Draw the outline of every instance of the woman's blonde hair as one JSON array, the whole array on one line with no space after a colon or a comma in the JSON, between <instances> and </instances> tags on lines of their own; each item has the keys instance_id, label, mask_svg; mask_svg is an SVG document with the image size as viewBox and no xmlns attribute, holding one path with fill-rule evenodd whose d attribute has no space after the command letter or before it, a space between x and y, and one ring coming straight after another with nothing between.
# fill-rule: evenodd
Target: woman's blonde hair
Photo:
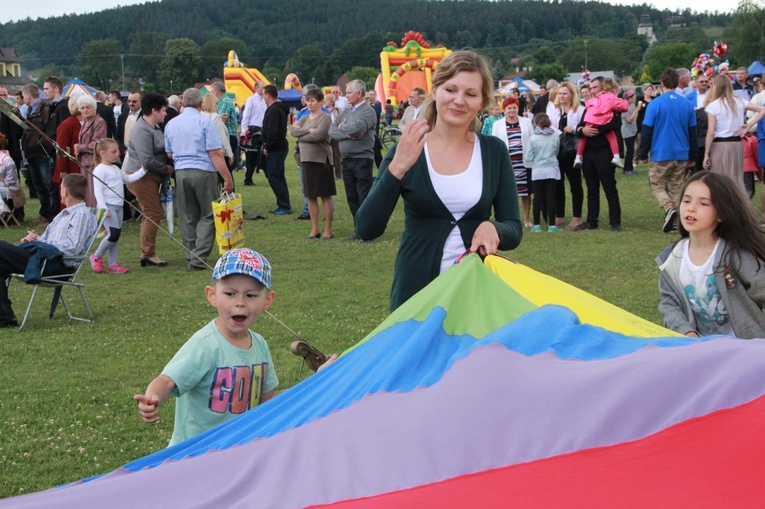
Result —
<instances>
[{"instance_id":1,"label":"woman's blonde hair","mask_svg":"<svg viewBox=\"0 0 765 509\"><path fill-rule=\"evenodd\" d=\"M707 93L704 105L705 109L713 100L722 99L723 106L726 107L735 115L738 109L733 93L732 84L730 78L724 74L720 74L712 79L713 85L712 90Z\"/></svg>"},{"instance_id":2,"label":"woman's blonde hair","mask_svg":"<svg viewBox=\"0 0 765 509\"><path fill-rule=\"evenodd\" d=\"M480 74L482 81L482 102L480 112L485 111L494 100L493 91L493 81L488 63L484 57L470 50L460 50L452 53L442 60L433 74L431 94L425 101L423 117L432 130L435 125L437 118L437 111L433 95L435 90L460 72L476 72ZM474 131L480 131L482 124L477 116L472 122L470 128Z\"/></svg>"},{"instance_id":3,"label":"woman's blonde hair","mask_svg":"<svg viewBox=\"0 0 765 509\"><path fill-rule=\"evenodd\" d=\"M79 115L79 111L78 100L79 94L75 95L69 97L67 104L67 106L71 116Z\"/></svg>"},{"instance_id":4,"label":"woman's blonde hair","mask_svg":"<svg viewBox=\"0 0 765 509\"><path fill-rule=\"evenodd\" d=\"M567 88L571 95L571 102L570 109L575 113L580 105L580 101L579 92L576 86L570 82L566 81L559 84L558 91L561 88ZM554 101L554 104L557 109L561 109L562 108L560 104L559 95L557 95Z\"/></svg>"},{"instance_id":5,"label":"woman's blonde hair","mask_svg":"<svg viewBox=\"0 0 765 509\"><path fill-rule=\"evenodd\" d=\"M217 98L211 94L208 94L203 97L202 102L202 111L213 113L217 113Z\"/></svg>"},{"instance_id":6,"label":"woman's blonde hair","mask_svg":"<svg viewBox=\"0 0 765 509\"><path fill-rule=\"evenodd\" d=\"M548 101L554 104L556 100L558 92L559 87L555 86L548 91Z\"/></svg>"}]
</instances>

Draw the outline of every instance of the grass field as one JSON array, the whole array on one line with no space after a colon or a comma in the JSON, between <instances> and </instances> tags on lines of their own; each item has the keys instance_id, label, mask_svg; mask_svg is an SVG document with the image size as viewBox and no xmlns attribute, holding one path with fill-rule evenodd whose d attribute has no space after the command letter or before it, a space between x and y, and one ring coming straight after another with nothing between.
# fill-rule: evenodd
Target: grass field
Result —
<instances>
[{"instance_id":1,"label":"grass field","mask_svg":"<svg viewBox=\"0 0 765 509\"><path fill-rule=\"evenodd\" d=\"M88 267L82 278L88 285L86 292L97 319L94 325L69 321L61 308L51 321L46 316L51 291L43 290L24 333L0 330L0 498L27 493L113 470L123 464L166 446L173 428L173 404L163 406L159 425L145 425L139 418L132 395L141 393L188 337L214 317L214 310L207 305L203 292L211 274L187 270L181 247L161 234L157 253L171 264L167 268L139 267L138 223L127 222L120 243L120 263L132 269L125 275L93 274ZM271 312L325 352L340 352L359 341L386 317L393 264L403 226L402 207L398 208L384 236L371 243L344 242L343 238L352 234L352 222L340 181L336 203L335 240L304 240L310 229L306 221L295 221L301 200L294 160L288 157L288 179L295 214L245 223L246 245L263 253L273 264L273 285L277 296ZM651 321L659 323L655 256L675 238L660 232L663 218L648 189L646 167L640 166L638 176L617 176L623 211L623 232L613 234L607 227L605 199L602 203L601 229L597 231L525 234L520 248L507 254L513 259L579 287ZM309 375L299 359L288 352L292 334L265 316L252 328L264 335L270 345L281 388L287 388ZM267 215L275 200L262 174L256 174L256 187L242 187L243 172L234 174L247 211ZM31 290L27 286L14 282L9 290L20 320ZM0 239L16 242L25 232L20 228L0 230ZM36 217L37 205L33 200L27 207L28 217Z\"/></svg>"}]
</instances>

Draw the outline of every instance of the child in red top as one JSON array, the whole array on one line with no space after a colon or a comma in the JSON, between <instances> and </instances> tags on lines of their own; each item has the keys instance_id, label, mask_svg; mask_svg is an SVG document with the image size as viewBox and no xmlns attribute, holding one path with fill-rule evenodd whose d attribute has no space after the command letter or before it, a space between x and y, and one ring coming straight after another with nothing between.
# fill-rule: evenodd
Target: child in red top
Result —
<instances>
[{"instance_id":1,"label":"child in red top","mask_svg":"<svg viewBox=\"0 0 765 509\"><path fill-rule=\"evenodd\" d=\"M755 175L758 175L762 172L758 165L758 138L751 133L747 133L742 139L744 147L744 182L747 193L750 199L755 195Z\"/></svg>"},{"instance_id":2,"label":"child in red top","mask_svg":"<svg viewBox=\"0 0 765 509\"><path fill-rule=\"evenodd\" d=\"M597 97L592 97L587 101L584 119L586 126L590 126L597 127L606 125L613 120L614 112L626 112L629 106L626 100L618 98L614 93L617 87L615 80L611 78L606 78L602 80L602 91ZM609 143L613 156L611 163L620 168L624 168L621 159L616 135L614 131L610 131L604 135ZM586 144L586 138L582 137L579 141L576 157L574 163L574 168L581 168L582 157Z\"/></svg>"}]
</instances>

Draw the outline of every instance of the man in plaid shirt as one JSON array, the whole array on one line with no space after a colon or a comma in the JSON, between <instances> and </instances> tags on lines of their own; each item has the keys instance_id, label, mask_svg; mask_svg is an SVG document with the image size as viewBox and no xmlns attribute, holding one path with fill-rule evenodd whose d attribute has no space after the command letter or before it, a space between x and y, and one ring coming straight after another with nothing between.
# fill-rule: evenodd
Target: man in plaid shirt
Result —
<instances>
[{"instance_id":1,"label":"man in plaid shirt","mask_svg":"<svg viewBox=\"0 0 765 509\"><path fill-rule=\"evenodd\" d=\"M17 319L12 309L7 290L6 280L12 273L30 273L28 267L33 259L47 258L45 275L70 272L77 262L61 260L60 256L79 256L84 254L89 239L95 234L97 226L95 217L87 207L84 202L88 184L86 178L80 174L67 174L61 183L61 194L62 202L66 207L53 220L41 236L35 231L31 231L21 240L21 244L16 245L0 240L0 328L18 327Z\"/></svg>"},{"instance_id":2,"label":"man in plaid shirt","mask_svg":"<svg viewBox=\"0 0 765 509\"><path fill-rule=\"evenodd\" d=\"M215 82L211 87L211 92L218 99L217 108L217 112L221 117L227 128L234 157L229 166L230 171L238 167L240 158L239 151L237 134L238 120L236 108L231 98L226 95L226 91L225 84L221 82Z\"/></svg>"}]
</instances>

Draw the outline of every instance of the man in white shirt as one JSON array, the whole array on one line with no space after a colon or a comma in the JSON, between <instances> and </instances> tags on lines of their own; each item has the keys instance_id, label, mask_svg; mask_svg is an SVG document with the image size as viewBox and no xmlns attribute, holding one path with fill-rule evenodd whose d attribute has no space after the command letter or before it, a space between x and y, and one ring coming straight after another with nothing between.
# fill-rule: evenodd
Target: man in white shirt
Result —
<instances>
[{"instance_id":1,"label":"man in white shirt","mask_svg":"<svg viewBox=\"0 0 765 509\"><path fill-rule=\"evenodd\" d=\"M406 109L398 125L398 126L402 133L405 132L406 125L413 120L422 118L424 111L422 107L426 94L425 90L418 88L414 88L409 97L409 105Z\"/></svg>"},{"instance_id":2,"label":"man in white shirt","mask_svg":"<svg viewBox=\"0 0 765 509\"><path fill-rule=\"evenodd\" d=\"M113 90L109 92L109 96L112 107L115 123L117 123L120 116L128 111L128 106L123 103L122 98L118 90Z\"/></svg>"},{"instance_id":3,"label":"man in white shirt","mask_svg":"<svg viewBox=\"0 0 765 509\"><path fill-rule=\"evenodd\" d=\"M691 74L689 70L685 68L678 68L677 72L679 76L679 82L678 86L674 91L679 95L685 97L693 91L692 87L690 85L691 78Z\"/></svg>"},{"instance_id":4,"label":"man in white shirt","mask_svg":"<svg viewBox=\"0 0 765 509\"><path fill-rule=\"evenodd\" d=\"M339 85L332 86L331 92L335 97L335 108L341 111L348 107L348 100L342 93L342 89Z\"/></svg>"},{"instance_id":5,"label":"man in white shirt","mask_svg":"<svg viewBox=\"0 0 765 509\"><path fill-rule=\"evenodd\" d=\"M265 83L259 80L255 86L255 93L246 100L241 123L241 131L250 135L260 132L263 124L263 120L267 106L262 96ZM245 164L246 170L245 174L244 185L249 186L255 185L252 179L255 168L259 166L261 154L260 147L256 150L248 149L245 150Z\"/></svg>"},{"instance_id":6,"label":"man in white shirt","mask_svg":"<svg viewBox=\"0 0 765 509\"><path fill-rule=\"evenodd\" d=\"M755 93L752 98L750 102L759 106L765 106L765 84L760 77L755 77L753 86ZM757 122L751 126L749 133L756 134L757 132ZM755 114L755 112L747 111L746 114L747 120L751 119Z\"/></svg>"},{"instance_id":7,"label":"man in white shirt","mask_svg":"<svg viewBox=\"0 0 765 509\"><path fill-rule=\"evenodd\" d=\"M127 102L127 112L123 112L119 117L117 122L116 140L118 144L123 161L123 165L126 158L130 131L139 117L141 110L141 92L133 92L129 94Z\"/></svg>"}]
</instances>

